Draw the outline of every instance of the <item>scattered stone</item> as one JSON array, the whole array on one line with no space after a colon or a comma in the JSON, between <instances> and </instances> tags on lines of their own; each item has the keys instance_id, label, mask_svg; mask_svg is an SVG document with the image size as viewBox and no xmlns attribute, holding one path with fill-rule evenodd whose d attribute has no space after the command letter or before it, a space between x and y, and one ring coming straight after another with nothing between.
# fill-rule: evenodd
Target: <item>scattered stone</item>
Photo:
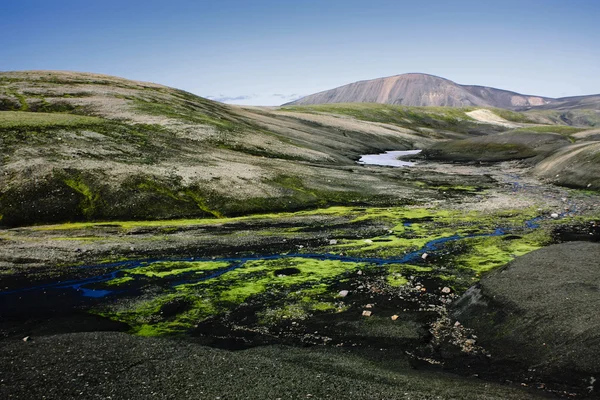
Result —
<instances>
[{"instance_id":1,"label":"scattered stone","mask_svg":"<svg viewBox=\"0 0 600 400\"><path fill-rule=\"evenodd\" d=\"M590 184L589 182L586 187L589 188L592 186L591 182Z\"/></svg>"},{"instance_id":2,"label":"scattered stone","mask_svg":"<svg viewBox=\"0 0 600 400\"><path fill-rule=\"evenodd\" d=\"M364 243L368 244L372 244L374 242L370 239L366 239L365 241L364 239Z\"/></svg>"},{"instance_id":3,"label":"scattered stone","mask_svg":"<svg viewBox=\"0 0 600 400\"><path fill-rule=\"evenodd\" d=\"M371 313L373 312L365 310L362 312L362 316L369 317L373 314Z\"/></svg>"},{"instance_id":4,"label":"scattered stone","mask_svg":"<svg viewBox=\"0 0 600 400\"><path fill-rule=\"evenodd\" d=\"M25 342L29 341L31 339L29 338L31 337L27 336L23 338L22 341Z\"/></svg>"},{"instance_id":5,"label":"scattered stone","mask_svg":"<svg viewBox=\"0 0 600 400\"><path fill-rule=\"evenodd\" d=\"M426 260L428 257L429 256L428 253L423 253L421 257L423 260Z\"/></svg>"},{"instance_id":6,"label":"scattered stone","mask_svg":"<svg viewBox=\"0 0 600 400\"><path fill-rule=\"evenodd\" d=\"M445 294L447 294L451 293L451 289L449 287L446 287L442 288L441 292Z\"/></svg>"},{"instance_id":7,"label":"scattered stone","mask_svg":"<svg viewBox=\"0 0 600 400\"><path fill-rule=\"evenodd\" d=\"M558 213L553 213L549 216L551 216L551 218L556 219L560 216L559 215Z\"/></svg>"},{"instance_id":8,"label":"scattered stone","mask_svg":"<svg viewBox=\"0 0 600 400\"><path fill-rule=\"evenodd\" d=\"M374 305L372 304L368 304L364 307L371 309L369 308L373 308Z\"/></svg>"},{"instance_id":9,"label":"scattered stone","mask_svg":"<svg viewBox=\"0 0 600 400\"><path fill-rule=\"evenodd\" d=\"M398 315L394 315L390 317L392 318L391 319L394 321L398 319L400 317Z\"/></svg>"},{"instance_id":10,"label":"scattered stone","mask_svg":"<svg viewBox=\"0 0 600 400\"><path fill-rule=\"evenodd\" d=\"M336 239L331 239L330 241L329 239L329 244L332 245L336 245L338 243Z\"/></svg>"},{"instance_id":11,"label":"scattered stone","mask_svg":"<svg viewBox=\"0 0 600 400\"><path fill-rule=\"evenodd\" d=\"M349 293L349 291L347 290L341 290L338 294L339 297L346 297Z\"/></svg>"},{"instance_id":12,"label":"scattered stone","mask_svg":"<svg viewBox=\"0 0 600 400\"><path fill-rule=\"evenodd\" d=\"M457 320L454 324L454 327L460 327L461 325L462 324L458 321Z\"/></svg>"}]
</instances>

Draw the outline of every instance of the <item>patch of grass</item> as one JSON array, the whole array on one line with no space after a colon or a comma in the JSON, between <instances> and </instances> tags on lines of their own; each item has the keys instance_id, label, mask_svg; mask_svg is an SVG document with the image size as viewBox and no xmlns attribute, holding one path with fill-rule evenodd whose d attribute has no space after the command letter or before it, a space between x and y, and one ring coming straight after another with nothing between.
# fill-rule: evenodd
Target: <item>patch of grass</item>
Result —
<instances>
[{"instance_id":1,"label":"patch of grass","mask_svg":"<svg viewBox=\"0 0 600 400\"><path fill-rule=\"evenodd\" d=\"M66 128L92 126L106 123L108 121L101 118L69 114L55 113L7 111L0 111L0 129L42 128Z\"/></svg>"},{"instance_id":2,"label":"patch of grass","mask_svg":"<svg viewBox=\"0 0 600 400\"><path fill-rule=\"evenodd\" d=\"M535 150L528 146L517 143L504 143L493 141L485 141L475 138L439 143L432 146L422 152L425 158L431 159L451 161L499 161L528 158L536 155Z\"/></svg>"},{"instance_id":3,"label":"patch of grass","mask_svg":"<svg viewBox=\"0 0 600 400\"><path fill-rule=\"evenodd\" d=\"M583 131L589 128L576 127L572 126L560 125L546 125L542 126L531 126L517 129L510 132L521 133L533 132L536 133L557 133L565 136L569 136L575 133Z\"/></svg>"},{"instance_id":4,"label":"patch of grass","mask_svg":"<svg viewBox=\"0 0 600 400\"><path fill-rule=\"evenodd\" d=\"M465 113L477 109L473 107L458 108L448 107L413 107L368 103L337 103L335 104L327 104L304 106L286 106L281 108L282 111L307 113L327 113L353 117L359 120L392 124L411 129L418 127L434 129L442 129L466 133L486 131L493 132L498 132L504 129L493 125L485 125L478 123Z\"/></svg>"},{"instance_id":5,"label":"patch of grass","mask_svg":"<svg viewBox=\"0 0 600 400\"><path fill-rule=\"evenodd\" d=\"M536 123L536 121L526 114L519 112L498 108L491 108L490 111L504 119L512 122L521 123Z\"/></svg>"},{"instance_id":6,"label":"patch of grass","mask_svg":"<svg viewBox=\"0 0 600 400\"><path fill-rule=\"evenodd\" d=\"M183 104L173 103L168 104L154 101L147 101L137 98L133 101L135 106L139 111L152 115L156 115L183 120L190 123L207 125L212 126L220 130L229 131L233 132L239 129L239 124L229 119L223 110L219 113L209 113L204 108L197 104L189 102Z\"/></svg>"}]
</instances>

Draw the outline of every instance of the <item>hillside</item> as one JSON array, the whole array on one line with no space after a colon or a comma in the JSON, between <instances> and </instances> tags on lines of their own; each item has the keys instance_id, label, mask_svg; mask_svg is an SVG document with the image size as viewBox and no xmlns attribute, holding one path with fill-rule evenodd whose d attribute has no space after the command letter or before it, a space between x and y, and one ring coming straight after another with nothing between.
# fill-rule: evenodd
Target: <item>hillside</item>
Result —
<instances>
[{"instance_id":1,"label":"hillside","mask_svg":"<svg viewBox=\"0 0 600 400\"><path fill-rule=\"evenodd\" d=\"M331 113L315 113L308 110L279 110L233 107L160 85L88 73L28 71L0 73L0 145L4 150L0 171L0 223L11 226L36 223L85 220L142 219L236 215L265 211L298 209L335 204L400 204L418 201L413 192L415 184L398 171L363 168L358 175L355 161L363 154L389 150L421 148L445 138L459 138L501 131L503 127L474 120L461 111L360 107L356 117ZM423 188L418 196L435 197L437 193Z\"/></svg>"},{"instance_id":2,"label":"hillside","mask_svg":"<svg viewBox=\"0 0 600 400\"><path fill-rule=\"evenodd\" d=\"M489 107L516 110L527 110L532 109L549 110L600 109L600 96L596 95L560 98L556 99L540 96L525 95L514 92L490 87L470 85L461 85L446 79L426 74L410 73L377 79L360 81L307 96L285 105L310 105L332 103L375 103L414 106L479 107Z\"/></svg>"}]
</instances>

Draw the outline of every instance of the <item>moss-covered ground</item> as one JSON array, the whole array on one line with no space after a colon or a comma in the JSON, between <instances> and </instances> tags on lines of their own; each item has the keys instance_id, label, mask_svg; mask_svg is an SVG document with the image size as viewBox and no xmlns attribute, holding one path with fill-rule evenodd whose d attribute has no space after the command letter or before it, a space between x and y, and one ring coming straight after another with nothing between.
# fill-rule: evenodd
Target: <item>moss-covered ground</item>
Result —
<instances>
[{"instance_id":1,"label":"moss-covered ground","mask_svg":"<svg viewBox=\"0 0 600 400\"><path fill-rule=\"evenodd\" d=\"M529 228L526 222L539 216L537 208L487 213L400 207L390 208L362 208L334 207L320 210L219 219L68 224L36 228L53 235L58 240L64 240L64 236L95 230L101 237L103 229L117 229L125 235L134 234L141 229L217 229L235 238L251 227L249 235L257 237L276 237L283 242L298 243L320 231L322 239L309 246L291 245L284 251L268 254L243 253L238 256L226 255L199 259L143 261L134 267L121 270L110 280L90 285L94 289L112 291L119 300L97 307L96 312L117 321L128 323L132 332L142 335L163 335L194 332L197 326L217 318L235 320L243 309L247 318L245 329L269 330L291 321L309 320L317 316L351 312L359 313L359 305L348 303L340 290L356 286L357 279L367 281L362 285L378 286L381 293L389 293L391 303L404 303L397 297L402 293L422 296L414 291L417 282L429 282L432 303L439 300L441 287L450 287L453 293L460 293L486 272L530 251L548 244L551 239L544 222L536 228ZM324 222L319 218L335 219L335 225ZM368 234L357 237L354 233L362 230Z\"/></svg>"}]
</instances>

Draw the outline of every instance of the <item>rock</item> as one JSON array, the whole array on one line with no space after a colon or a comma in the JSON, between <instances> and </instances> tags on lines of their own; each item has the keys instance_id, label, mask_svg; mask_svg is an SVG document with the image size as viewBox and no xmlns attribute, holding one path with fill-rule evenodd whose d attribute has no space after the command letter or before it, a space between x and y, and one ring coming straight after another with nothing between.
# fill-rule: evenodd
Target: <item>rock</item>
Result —
<instances>
[{"instance_id":1,"label":"rock","mask_svg":"<svg viewBox=\"0 0 600 400\"><path fill-rule=\"evenodd\" d=\"M451 293L451 289L448 287L443 287L441 290L442 293L447 294Z\"/></svg>"},{"instance_id":2,"label":"rock","mask_svg":"<svg viewBox=\"0 0 600 400\"><path fill-rule=\"evenodd\" d=\"M29 341L31 339L29 338L31 337L27 336L23 338L22 341L25 342Z\"/></svg>"},{"instance_id":3,"label":"rock","mask_svg":"<svg viewBox=\"0 0 600 400\"><path fill-rule=\"evenodd\" d=\"M371 313L373 312L365 310L362 312L362 316L369 317L373 314Z\"/></svg>"},{"instance_id":4,"label":"rock","mask_svg":"<svg viewBox=\"0 0 600 400\"><path fill-rule=\"evenodd\" d=\"M391 320L395 321L396 320L400 317L397 315L393 315L392 317L391 315Z\"/></svg>"},{"instance_id":5,"label":"rock","mask_svg":"<svg viewBox=\"0 0 600 400\"><path fill-rule=\"evenodd\" d=\"M359 270L357 273L357 275L362 275L363 274L362 270Z\"/></svg>"},{"instance_id":6,"label":"rock","mask_svg":"<svg viewBox=\"0 0 600 400\"><path fill-rule=\"evenodd\" d=\"M423 260L426 260L428 257L429 256L428 253L423 253L421 257Z\"/></svg>"},{"instance_id":7,"label":"rock","mask_svg":"<svg viewBox=\"0 0 600 400\"><path fill-rule=\"evenodd\" d=\"M349 291L347 290L341 290L338 294L339 297L346 297L349 293Z\"/></svg>"},{"instance_id":8,"label":"rock","mask_svg":"<svg viewBox=\"0 0 600 400\"><path fill-rule=\"evenodd\" d=\"M372 304L368 304L364 307L366 308L370 308L368 309L373 308L374 305Z\"/></svg>"},{"instance_id":9,"label":"rock","mask_svg":"<svg viewBox=\"0 0 600 400\"><path fill-rule=\"evenodd\" d=\"M553 213L549 216L551 216L551 218L556 219L560 216L559 215L558 213Z\"/></svg>"},{"instance_id":10,"label":"rock","mask_svg":"<svg viewBox=\"0 0 600 400\"><path fill-rule=\"evenodd\" d=\"M363 241L365 242L363 243L367 244L371 244L374 242L370 239L367 239Z\"/></svg>"},{"instance_id":11,"label":"rock","mask_svg":"<svg viewBox=\"0 0 600 400\"><path fill-rule=\"evenodd\" d=\"M499 368L509 368L506 373L515 374L514 379L532 379L545 382L559 382L585 390L584 377L595 376L600 369L600 321L597 311L600 307L600 267L600 244L587 242L568 242L546 247L517 258L507 265L487 275L476 285L470 288L453 306L450 316L461 321L465 327L473 329L478 338L477 343L491 353L491 361ZM564 389L568 386L559 386L557 390Z\"/></svg>"},{"instance_id":12,"label":"rock","mask_svg":"<svg viewBox=\"0 0 600 400\"><path fill-rule=\"evenodd\" d=\"M336 245L338 243L336 239L331 239L330 241L329 239L329 244L332 245Z\"/></svg>"}]
</instances>

